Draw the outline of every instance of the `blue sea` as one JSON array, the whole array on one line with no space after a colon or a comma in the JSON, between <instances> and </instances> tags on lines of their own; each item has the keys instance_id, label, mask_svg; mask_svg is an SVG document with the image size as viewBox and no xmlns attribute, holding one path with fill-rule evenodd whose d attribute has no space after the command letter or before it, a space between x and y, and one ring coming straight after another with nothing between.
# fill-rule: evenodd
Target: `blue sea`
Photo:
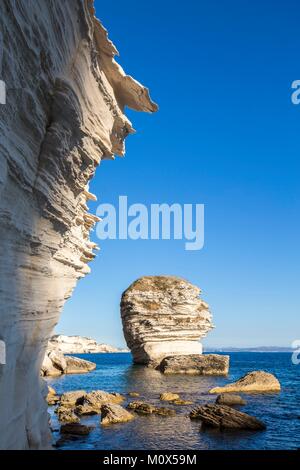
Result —
<instances>
[{"instance_id":1,"label":"blue sea","mask_svg":"<svg viewBox=\"0 0 300 470\"><path fill-rule=\"evenodd\" d=\"M300 365L293 365L290 353L233 352L229 353L231 360L230 373L229 377L219 377L165 376L159 372L140 366L132 365L131 355L126 353L102 354L83 354L77 356L97 363L97 368L88 374L78 375L67 375L47 380L59 394L68 391L82 389L89 391L97 389L125 394L127 401L134 400L126 395L132 391L141 393L139 399L162 406L159 396L162 392L170 391L178 393L184 399L193 401L193 406L166 405L176 408L177 415L172 417L150 416L138 416L130 423L101 427L99 416L85 417L80 422L96 426L88 436L60 436L59 427L53 407L49 408L53 432L53 437L58 449L150 450L203 449L209 450L226 449L300 449ZM246 373L255 370L264 370L275 374L281 383L282 391L278 394L268 394L244 395L248 404L240 409L266 422L267 429L261 432L235 431L220 432L215 430L200 431L200 422L189 420L188 413L196 405L214 402L216 397L207 393L211 388L236 380Z\"/></svg>"}]
</instances>

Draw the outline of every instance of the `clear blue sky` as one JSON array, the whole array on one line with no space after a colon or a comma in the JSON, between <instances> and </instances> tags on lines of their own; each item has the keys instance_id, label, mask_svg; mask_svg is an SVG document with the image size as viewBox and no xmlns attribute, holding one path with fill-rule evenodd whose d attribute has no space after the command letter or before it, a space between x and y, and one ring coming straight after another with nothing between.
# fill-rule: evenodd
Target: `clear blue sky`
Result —
<instances>
[{"instance_id":1,"label":"clear blue sky","mask_svg":"<svg viewBox=\"0 0 300 470\"><path fill-rule=\"evenodd\" d=\"M191 0L176 2L168 0L147 2L115 0L111 2L96 1L97 13L120 52L119 61L126 71L151 89L152 98L161 106L156 115L127 112L138 133L128 138L126 158L102 163L91 186L101 202L116 202L119 195L128 195L129 203L204 203L206 212L205 246L202 251L185 251L181 241L101 241L102 251L92 266L92 273L79 283L73 297L66 305L57 332L86 335L117 345L124 345L119 312L120 295L140 275L172 274L181 276L200 286L205 300L210 304L216 328L204 342L208 345L225 346L288 345L300 336L299 255L300 228L299 209L300 106L291 105L291 82L300 78L299 1ZM91 204L94 212L98 204Z\"/></svg>"}]
</instances>

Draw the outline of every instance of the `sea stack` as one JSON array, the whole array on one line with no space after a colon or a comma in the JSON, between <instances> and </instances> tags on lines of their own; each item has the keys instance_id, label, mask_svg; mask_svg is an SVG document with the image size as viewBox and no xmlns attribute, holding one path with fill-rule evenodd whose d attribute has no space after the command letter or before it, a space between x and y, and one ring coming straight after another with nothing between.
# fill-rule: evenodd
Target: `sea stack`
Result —
<instances>
[{"instance_id":1,"label":"sea stack","mask_svg":"<svg viewBox=\"0 0 300 470\"><path fill-rule=\"evenodd\" d=\"M208 305L200 297L201 289L185 280L174 276L146 276L137 280L123 293L121 303L121 314L126 342L132 353L134 362L138 364L144 364L155 367L165 358L171 356L202 355L202 346L200 342L213 327L212 318Z\"/></svg>"}]
</instances>

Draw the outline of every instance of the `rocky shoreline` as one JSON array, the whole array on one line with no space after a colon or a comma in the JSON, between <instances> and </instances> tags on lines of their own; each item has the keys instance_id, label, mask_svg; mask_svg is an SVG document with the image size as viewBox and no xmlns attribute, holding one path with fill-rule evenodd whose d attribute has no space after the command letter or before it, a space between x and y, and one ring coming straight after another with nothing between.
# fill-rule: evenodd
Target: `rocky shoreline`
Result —
<instances>
[{"instance_id":1,"label":"rocky shoreline","mask_svg":"<svg viewBox=\"0 0 300 470\"><path fill-rule=\"evenodd\" d=\"M180 393L165 391L152 398L160 401L162 406L139 398L139 392L130 392L126 394L122 394L115 392L111 393L101 390L95 390L88 392L84 390L79 390L67 392L59 396L52 387L48 388L47 405L55 407L55 413L60 424L60 434L65 435L86 435L93 431L95 424L89 426L83 422L84 418L91 416L99 416L98 424L103 427L115 424L128 423L134 420L136 416L158 416L164 418L171 418L177 416L177 410L183 406L186 410L186 416L193 420L198 420L200 424L199 431L203 431L207 428L213 428L220 431L232 430L241 431L245 430L252 431L262 431L266 429L265 423L253 416L239 410L239 408L246 405L246 401L240 396L224 392L216 397L215 403L205 403L199 404L183 399ZM248 383L251 378L252 387L258 393L268 393L266 385L268 380L270 393L275 391L274 384L279 383L276 377L264 371L255 371L247 374L234 384ZM251 393L243 387L235 386L243 393Z\"/></svg>"}]
</instances>

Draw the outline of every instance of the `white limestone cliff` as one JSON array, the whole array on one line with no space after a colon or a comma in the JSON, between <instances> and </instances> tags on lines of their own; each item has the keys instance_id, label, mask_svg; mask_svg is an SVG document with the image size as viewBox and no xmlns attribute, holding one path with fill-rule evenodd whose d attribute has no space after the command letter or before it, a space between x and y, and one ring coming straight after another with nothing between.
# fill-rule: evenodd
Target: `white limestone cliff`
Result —
<instances>
[{"instance_id":1,"label":"white limestone cliff","mask_svg":"<svg viewBox=\"0 0 300 470\"><path fill-rule=\"evenodd\" d=\"M48 343L48 350L52 349L60 351L65 354L69 354L100 353L109 353L128 352L128 349L123 349L112 346L108 344L102 343L97 343L97 341L91 338L81 336L53 335L50 339Z\"/></svg>"},{"instance_id":2,"label":"white limestone cliff","mask_svg":"<svg viewBox=\"0 0 300 470\"><path fill-rule=\"evenodd\" d=\"M0 79L6 83L6 105L0 104L0 338L6 344L6 364L0 366L0 449L40 449L50 446L47 410L45 399L47 392L39 373L47 344L65 301L70 297L77 281L89 272L88 262L95 257L95 245L89 239L90 231L98 219L88 212L87 202L96 197L89 192L89 183L100 161L124 154L124 138L134 130L124 114L124 106L140 111L154 112L157 108L150 100L148 90L126 74L114 59L117 51L100 22L94 17L93 0L0 0Z\"/></svg>"},{"instance_id":3,"label":"white limestone cliff","mask_svg":"<svg viewBox=\"0 0 300 470\"><path fill-rule=\"evenodd\" d=\"M121 314L124 334L127 344L131 351L135 363L157 366L163 359L169 356L183 356L202 354L202 346L200 341L213 327L211 314L208 306L200 297L200 289L187 281L174 276L146 276L137 280L123 293L121 303Z\"/></svg>"}]
</instances>

